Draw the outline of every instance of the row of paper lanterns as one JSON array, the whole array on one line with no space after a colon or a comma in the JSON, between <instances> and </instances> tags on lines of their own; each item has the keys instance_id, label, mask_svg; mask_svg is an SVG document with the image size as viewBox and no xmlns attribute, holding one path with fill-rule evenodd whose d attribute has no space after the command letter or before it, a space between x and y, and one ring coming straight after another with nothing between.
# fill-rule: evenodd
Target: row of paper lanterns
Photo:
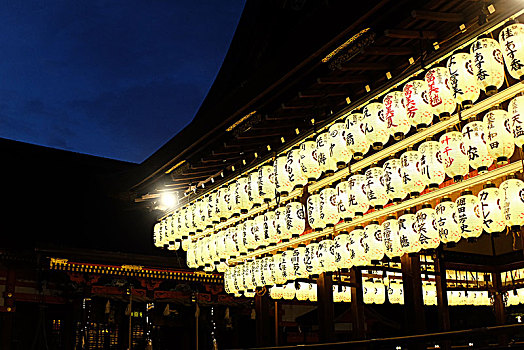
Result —
<instances>
[{"instance_id":1,"label":"row of paper lanterns","mask_svg":"<svg viewBox=\"0 0 524 350\"><path fill-rule=\"evenodd\" d=\"M414 253L424 249L435 249L442 243L457 243L461 238L471 239L478 238L483 232L492 233L502 232L509 226L515 230L524 223L524 181L514 178L508 178L498 188L492 184L487 184L476 196L467 190L453 202L448 198L444 198L433 208L427 204L415 213L406 213L397 218L389 217L381 224L375 221L364 227L358 226L350 233L339 234L334 240L328 239L295 249L297 259L305 260L302 255L309 251L311 255L310 263L316 262L314 255L330 256L329 261L319 261L327 271L331 271L328 265L335 269L369 264L373 260L381 260L385 255L391 258L400 256L406 253ZM187 265L192 268L203 267L207 272L216 269L222 273L227 267L226 261L232 258L240 257L256 249L261 244L268 245L291 238L290 232L300 233L304 230L305 220L301 215L285 215L282 225L292 226L286 237L279 234L277 218L272 221L270 212L236 226L231 227L190 243L187 253ZM303 211L302 205L297 202L290 202L287 207ZM281 254L291 256L291 251ZM281 265L280 260L274 263Z\"/></svg>"},{"instance_id":2,"label":"row of paper lanterns","mask_svg":"<svg viewBox=\"0 0 524 350\"><path fill-rule=\"evenodd\" d=\"M299 282L291 282L283 285L275 285L269 288L269 293L270 297L276 300L280 299L289 300L296 299L300 301L309 301L316 302L318 299L317 290L317 286L315 283ZM351 292L350 287L341 285L333 285L333 302L351 302ZM244 292L244 296L249 297L251 296L250 292ZM238 294L235 296L239 296L242 294Z\"/></svg>"},{"instance_id":3,"label":"row of paper lanterns","mask_svg":"<svg viewBox=\"0 0 524 350\"><path fill-rule=\"evenodd\" d=\"M431 124L434 115L446 116L454 112L457 104L469 104L478 100L481 90L492 92L500 88L504 81L504 61L510 75L519 80L524 70L524 25L518 23L507 26L500 32L499 41L489 38L482 38L473 43L469 53L456 53L448 59L446 68L436 67L429 70L423 79L407 82L402 92L394 91L386 95L381 103L373 101L363 109L363 113L352 113L342 122L337 122L314 139L307 140L284 155L278 156L273 165L265 165L232 183L209 194L176 212L171 223L177 230L177 240L181 240L233 215L237 215L274 198L275 192L284 195L308 182L317 180L323 173L332 172L348 163L354 155L359 159L373 146L380 148L392 136L397 139L408 132L411 126L427 126ZM451 177L462 176L468 172L468 163L474 169L485 168L495 159L503 160L509 158L513 152L514 144L521 147L524 142L524 132L520 112L524 105L524 97L517 98L510 103L509 115L501 110L488 113L484 120L468 123L461 132L454 132L444 137L446 144L440 153L446 174ZM431 150L437 153L439 148L432 146ZM422 186L413 181L407 185ZM437 171L436 176L444 176Z\"/></svg>"},{"instance_id":4,"label":"row of paper lanterns","mask_svg":"<svg viewBox=\"0 0 524 350\"><path fill-rule=\"evenodd\" d=\"M524 304L524 288L519 288L517 289L508 291L504 293L505 298L505 302L507 306L512 306L517 305Z\"/></svg>"}]
</instances>

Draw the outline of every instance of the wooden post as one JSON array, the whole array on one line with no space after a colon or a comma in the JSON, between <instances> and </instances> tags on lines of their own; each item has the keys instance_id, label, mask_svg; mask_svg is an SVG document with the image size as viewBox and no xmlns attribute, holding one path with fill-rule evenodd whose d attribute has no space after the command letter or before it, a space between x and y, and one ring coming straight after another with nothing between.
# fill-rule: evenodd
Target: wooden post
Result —
<instances>
[{"instance_id":1,"label":"wooden post","mask_svg":"<svg viewBox=\"0 0 524 350\"><path fill-rule=\"evenodd\" d=\"M504 325L506 321L506 316L503 296L501 276L499 271L492 272L492 276L494 291L494 308L496 323L498 325ZM508 341L507 336L503 334L498 336L498 340L499 346L503 346L507 345Z\"/></svg>"},{"instance_id":2,"label":"wooden post","mask_svg":"<svg viewBox=\"0 0 524 350\"><path fill-rule=\"evenodd\" d=\"M274 318L275 316L274 322L275 342L275 346L279 346L279 327L280 313L279 304L277 300L275 300L274 305Z\"/></svg>"},{"instance_id":3,"label":"wooden post","mask_svg":"<svg viewBox=\"0 0 524 350\"><path fill-rule=\"evenodd\" d=\"M423 303L422 286L421 278L420 259L418 254L411 255L405 254L401 257L401 266L404 291L405 323L405 329L412 334L420 334L425 332L425 319Z\"/></svg>"},{"instance_id":4,"label":"wooden post","mask_svg":"<svg viewBox=\"0 0 524 350\"><path fill-rule=\"evenodd\" d=\"M362 281L362 275L361 270L356 267L352 267L350 270L350 281L354 286L351 287L351 311L352 327L353 339L365 339L365 329L364 306L363 298Z\"/></svg>"},{"instance_id":5,"label":"wooden post","mask_svg":"<svg viewBox=\"0 0 524 350\"><path fill-rule=\"evenodd\" d=\"M257 347L269 346L271 337L270 332L269 301L270 303L268 293L263 294L265 295L256 295L255 298L256 324L256 341Z\"/></svg>"},{"instance_id":6,"label":"wooden post","mask_svg":"<svg viewBox=\"0 0 524 350\"><path fill-rule=\"evenodd\" d=\"M439 328L442 332L450 330L450 326L449 311L447 295L447 283L446 274L445 263L442 256L442 250L438 249L435 254L434 260L436 287L437 296L438 314Z\"/></svg>"},{"instance_id":7,"label":"wooden post","mask_svg":"<svg viewBox=\"0 0 524 350\"><path fill-rule=\"evenodd\" d=\"M330 272L324 272L319 275L317 282L318 301L317 303L318 307L319 327L319 342L329 342L334 340L334 313L332 273Z\"/></svg>"}]
</instances>

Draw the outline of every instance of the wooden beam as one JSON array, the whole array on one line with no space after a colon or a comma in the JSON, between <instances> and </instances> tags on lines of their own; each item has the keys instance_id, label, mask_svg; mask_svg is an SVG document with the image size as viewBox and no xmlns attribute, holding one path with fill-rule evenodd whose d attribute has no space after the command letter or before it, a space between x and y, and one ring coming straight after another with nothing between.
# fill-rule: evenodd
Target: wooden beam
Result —
<instances>
[{"instance_id":1,"label":"wooden beam","mask_svg":"<svg viewBox=\"0 0 524 350\"><path fill-rule=\"evenodd\" d=\"M345 76L341 77L331 77L317 78L317 83L321 85L339 85L348 84L359 83L363 83L368 81L368 78L364 76Z\"/></svg>"},{"instance_id":2,"label":"wooden beam","mask_svg":"<svg viewBox=\"0 0 524 350\"><path fill-rule=\"evenodd\" d=\"M269 290L263 295L256 295L255 298L256 325L256 341L257 347L270 346L271 332L270 326L269 303L270 305Z\"/></svg>"},{"instance_id":3,"label":"wooden beam","mask_svg":"<svg viewBox=\"0 0 524 350\"><path fill-rule=\"evenodd\" d=\"M321 90L305 90L303 91L299 91L298 93L298 97L301 98L316 98L325 96L325 91Z\"/></svg>"},{"instance_id":4,"label":"wooden beam","mask_svg":"<svg viewBox=\"0 0 524 350\"><path fill-rule=\"evenodd\" d=\"M238 140L246 140L259 138L278 137L282 136L282 133L267 133L265 134L261 133L257 133L255 134L242 134L238 136L237 137Z\"/></svg>"},{"instance_id":5,"label":"wooden beam","mask_svg":"<svg viewBox=\"0 0 524 350\"><path fill-rule=\"evenodd\" d=\"M384 31L385 36L390 38L407 39L428 39L433 40L438 38L438 33L435 31L425 31L423 30L419 31L415 30L397 29L388 29Z\"/></svg>"},{"instance_id":6,"label":"wooden beam","mask_svg":"<svg viewBox=\"0 0 524 350\"><path fill-rule=\"evenodd\" d=\"M442 248L436 250L434 261L435 277L437 298L438 312L439 327L441 332L450 331L450 326L449 311L447 295L447 289L446 268L444 258L443 260Z\"/></svg>"},{"instance_id":7,"label":"wooden beam","mask_svg":"<svg viewBox=\"0 0 524 350\"><path fill-rule=\"evenodd\" d=\"M283 110L296 109L307 109L312 108L316 105L309 103L293 102L289 102L287 103L283 103L282 102L281 107Z\"/></svg>"},{"instance_id":8,"label":"wooden beam","mask_svg":"<svg viewBox=\"0 0 524 350\"><path fill-rule=\"evenodd\" d=\"M351 287L351 313L352 327L353 339L358 340L365 338L365 327L364 304L363 300L362 279L362 274L360 269L356 267L352 267L350 270L350 282L356 286Z\"/></svg>"},{"instance_id":9,"label":"wooden beam","mask_svg":"<svg viewBox=\"0 0 524 350\"><path fill-rule=\"evenodd\" d=\"M425 319L423 303L422 287L420 263L420 258L418 253L412 255L404 254L401 258L402 280L403 280L405 313L405 329L412 334L420 334L425 332Z\"/></svg>"},{"instance_id":10,"label":"wooden beam","mask_svg":"<svg viewBox=\"0 0 524 350\"><path fill-rule=\"evenodd\" d=\"M334 341L334 319L333 296L332 272L322 272L317 280L318 306L319 328L319 341L322 343Z\"/></svg>"},{"instance_id":11,"label":"wooden beam","mask_svg":"<svg viewBox=\"0 0 524 350\"><path fill-rule=\"evenodd\" d=\"M391 56L407 56L412 55L416 53L415 49L407 46L389 47L373 47L367 48L362 52L366 55Z\"/></svg>"},{"instance_id":12,"label":"wooden beam","mask_svg":"<svg viewBox=\"0 0 524 350\"><path fill-rule=\"evenodd\" d=\"M459 23L464 23L464 16L462 13L452 12L442 12L422 10L414 10L411 12L411 16L416 19L434 21L448 22Z\"/></svg>"},{"instance_id":13,"label":"wooden beam","mask_svg":"<svg viewBox=\"0 0 524 350\"><path fill-rule=\"evenodd\" d=\"M352 71L369 70L376 71L389 70L391 66L387 63L379 62L374 62L354 63L348 62L341 65L340 70L345 71Z\"/></svg>"}]
</instances>

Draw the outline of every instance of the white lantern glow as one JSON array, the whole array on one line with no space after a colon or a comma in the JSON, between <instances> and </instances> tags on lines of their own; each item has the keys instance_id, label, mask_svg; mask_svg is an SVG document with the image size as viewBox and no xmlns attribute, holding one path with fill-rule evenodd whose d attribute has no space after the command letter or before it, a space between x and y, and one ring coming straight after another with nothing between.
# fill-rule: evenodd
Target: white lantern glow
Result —
<instances>
[{"instance_id":1,"label":"white lantern glow","mask_svg":"<svg viewBox=\"0 0 524 350\"><path fill-rule=\"evenodd\" d=\"M404 138L404 135L408 133L411 127L410 121L405 106L404 99L404 95L402 91L393 91L385 95L383 102L386 122L390 135L392 135L395 140L400 140Z\"/></svg>"},{"instance_id":2,"label":"white lantern glow","mask_svg":"<svg viewBox=\"0 0 524 350\"><path fill-rule=\"evenodd\" d=\"M325 228L325 223L323 222L320 207L321 198L320 200L320 194L316 193L311 195L307 199L307 204L308 222L312 229L316 231L320 231Z\"/></svg>"},{"instance_id":3,"label":"white lantern glow","mask_svg":"<svg viewBox=\"0 0 524 350\"><path fill-rule=\"evenodd\" d=\"M296 291L295 288L294 283L288 283L284 286L283 291L283 299L286 300L290 300L294 299Z\"/></svg>"},{"instance_id":4,"label":"white lantern glow","mask_svg":"<svg viewBox=\"0 0 524 350\"><path fill-rule=\"evenodd\" d=\"M384 179L384 170L380 167L370 167L365 173L366 182L365 191L370 205L371 205L376 209L381 209L388 203L389 199L386 190Z\"/></svg>"},{"instance_id":5,"label":"white lantern glow","mask_svg":"<svg viewBox=\"0 0 524 350\"><path fill-rule=\"evenodd\" d=\"M248 178L244 176L237 179L235 183L235 195L234 200L236 201L236 205L240 208L240 214L246 214L250 208L250 205L248 191Z\"/></svg>"},{"instance_id":6,"label":"white lantern glow","mask_svg":"<svg viewBox=\"0 0 524 350\"><path fill-rule=\"evenodd\" d=\"M514 79L523 80L524 72L524 24L520 23L513 23L502 29L499 34L499 41L507 70Z\"/></svg>"},{"instance_id":7,"label":"white lantern glow","mask_svg":"<svg viewBox=\"0 0 524 350\"><path fill-rule=\"evenodd\" d=\"M427 128L432 123L433 117L433 109L429 103L428 92L428 84L423 80L413 80L406 83L403 89L405 105L410 124L419 130Z\"/></svg>"},{"instance_id":8,"label":"white lantern glow","mask_svg":"<svg viewBox=\"0 0 524 350\"><path fill-rule=\"evenodd\" d=\"M339 286L335 285L332 286L333 296L333 302L336 303L337 303L342 301L342 296L340 292L339 294L338 288L339 290Z\"/></svg>"},{"instance_id":9,"label":"white lantern glow","mask_svg":"<svg viewBox=\"0 0 524 350\"><path fill-rule=\"evenodd\" d=\"M346 128L345 123L341 121L336 121L329 129L332 158L335 160L337 169L342 169L351 161L352 155L350 151L347 147L347 132Z\"/></svg>"},{"instance_id":10,"label":"white lantern glow","mask_svg":"<svg viewBox=\"0 0 524 350\"><path fill-rule=\"evenodd\" d=\"M436 219L436 214L435 209L431 208L431 205L425 204L416 214L416 219L417 223L416 228L419 235L419 239L422 249L434 249L438 247L440 243L440 238L437 226Z\"/></svg>"},{"instance_id":11,"label":"white lantern glow","mask_svg":"<svg viewBox=\"0 0 524 350\"><path fill-rule=\"evenodd\" d=\"M226 186L221 186L217 191L217 207L216 205L218 215L221 222L225 222L231 215L231 214L228 209L229 205L229 196L228 187Z\"/></svg>"},{"instance_id":12,"label":"white lantern glow","mask_svg":"<svg viewBox=\"0 0 524 350\"><path fill-rule=\"evenodd\" d=\"M429 103L433 109L434 113L438 116L440 120L444 120L449 119L450 115L456 110L456 103L450 85L450 74L448 69L444 67L433 67L425 75L425 80L428 85L428 93Z\"/></svg>"},{"instance_id":13,"label":"white lantern glow","mask_svg":"<svg viewBox=\"0 0 524 350\"><path fill-rule=\"evenodd\" d=\"M502 209L502 205L501 192L495 185L490 183L485 185L483 190L478 193L483 222L483 228L486 233L499 233L504 231L506 227L506 224L504 220L504 215Z\"/></svg>"},{"instance_id":14,"label":"white lantern glow","mask_svg":"<svg viewBox=\"0 0 524 350\"><path fill-rule=\"evenodd\" d=\"M466 151L469 159L469 164L472 169L477 169L479 173L486 172L493 162L493 158L488 151L485 134L485 125L483 121L474 121L465 125L462 130L464 145Z\"/></svg>"},{"instance_id":15,"label":"white lantern glow","mask_svg":"<svg viewBox=\"0 0 524 350\"><path fill-rule=\"evenodd\" d=\"M280 239L276 228L275 221L275 212L273 211L269 211L264 213L264 220L263 225L264 235L268 240L268 245L270 246L274 246L278 243Z\"/></svg>"},{"instance_id":16,"label":"white lantern glow","mask_svg":"<svg viewBox=\"0 0 524 350\"><path fill-rule=\"evenodd\" d=\"M461 232L460 227L458 221L458 213L456 204L449 198L445 196L435 208L437 226L440 238L442 243L447 244L454 244L458 242L461 238Z\"/></svg>"},{"instance_id":17,"label":"white lantern glow","mask_svg":"<svg viewBox=\"0 0 524 350\"><path fill-rule=\"evenodd\" d=\"M277 234L277 235L282 242L287 242L292 237L292 233L289 229L288 231L287 225L286 212L287 210L285 206L281 206L276 209L274 213L275 213L275 217L274 221Z\"/></svg>"},{"instance_id":18,"label":"white lantern glow","mask_svg":"<svg viewBox=\"0 0 524 350\"><path fill-rule=\"evenodd\" d=\"M205 228L206 227L205 220L206 216L206 211L207 209L203 200L202 199L198 199L195 203L195 214L194 216L196 228L196 232L202 232ZM175 226L174 222L173 225Z\"/></svg>"},{"instance_id":19,"label":"white lantern glow","mask_svg":"<svg viewBox=\"0 0 524 350\"><path fill-rule=\"evenodd\" d=\"M334 241L330 239L324 239L318 244L317 254L321 272L332 272L336 270L335 258L335 254L334 250L335 248Z\"/></svg>"},{"instance_id":20,"label":"white lantern glow","mask_svg":"<svg viewBox=\"0 0 524 350\"><path fill-rule=\"evenodd\" d=\"M457 103L462 105L462 107L467 108L471 106L480 96L480 88L476 80L473 70L472 56L467 53L458 53L453 55L448 59L447 64L450 74L450 83L454 98Z\"/></svg>"},{"instance_id":21,"label":"white lantern glow","mask_svg":"<svg viewBox=\"0 0 524 350\"><path fill-rule=\"evenodd\" d=\"M433 305L437 305L436 284L431 282L425 282L422 284L423 294L423 301L424 305L428 305L429 306Z\"/></svg>"},{"instance_id":22,"label":"white lantern glow","mask_svg":"<svg viewBox=\"0 0 524 350\"><path fill-rule=\"evenodd\" d=\"M504 82L504 65L502 53L499 43L495 39L489 38L480 38L471 45L470 52L473 58L473 70L479 85L486 93L488 96L497 92Z\"/></svg>"},{"instance_id":23,"label":"white lantern glow","mask_svg":"<svg viewBox=\"0 0 524 350\"><path fill-rule=\"evenodd\" d=\"M477 196L475 196L469 191L465 191L456 200L458 215L458 219L461 231L461 235L463 238L472 239L478 238L482 234L483 226L483 221L481 211L480 202Z\"/></svg>"},{"instance_id":24,"label":"white lantern glow","mask_svg":"<svg viewBox=\"0 0 524 350\"><path fill-rule=\"evenodd\" d=\"M337 192L335 188L326 187L320 191L320 207L321 219L325 226L326 227L332 227L339 222L339 216L338 203Z\"/></svg>"},{"instance_id":25,"label":"white lantern glow","mask_svg":"<svg viewBox=\"0 0 524 350\"><path fill-rule=\"evenodd\" d=\"M217 214L216 207L217 202L216 204L217 194L215 190L207 195L206 194L207 212L207 221L208 223L207 228L211 228L213 224L218 224L220 220L220 219Z\"/></svg>"},{"instance_id":26,"label":"white lantern glow","mask_svg":"<svg viewBox=\"0 0 524 350\"><path fill-rule=\"evenodd\" d=\"M263 248L268 246L269 244L269 237L266 237L264 227L264 216L265 215L261 214L257 216L256 216L253 221L253 225L252 229L254 233L255 238L257 242L258 247L262 247Z\"/></svg>"},{"instance_id":27,"label":"white lantern glow","mask_svg":"<svg viewBox=\"0 0 524 350\"><path fill-rule=\"evenodd\" d=\"M287 230L290 231L292 237L295 238L300 236L304 232L305 228L305 212L304 207L301 202L293 201L286 204L286 220Z\"/></svg>"},{"instance_id":28,"label":"white lantern glow","mask_svg":"<svg viewBox=\"0 0 524 350\"><path fill-rule=\"evenodd\" d=\"M259 181L258 170L254 170L248 174L248 186L247 186L249 202L250 206L255 208L261 206L263 200L259 192Z\"/></svg>"},{"instance_id":29,"label":"white lantern glow","mask_svg":"<svg viewBox=\"0 0 524 350\"><path fill-rule=\"evenodd\" d=\"M160 234L161 226L160 222L158 222L154 225L153 232L153 242L154 246L159 248L163 246L162 241L161 243L161 238Z\"/></svg>"},{"instance_id":30,"label":"white lantern glow","mask_svg":"<svg viewBox=\"0 0 524 350\"><path fill-rule=\"evenodd\" d=\"M512 122L511 121L509 115L506 111L500 109L498 110L493 110L486 113L483 120L486 128L486 138L488 153L500 164L506 164L514 152L515 144L513 134L511 127Z\"/></svg>"},{"instance_id":31,"label":"white lantern glow","mask_svg":"<svg viewBox=\"0 0 524 350\"><path fill-rule=\"evenodd\" d=\"M232 182L227 185L227 205L228 211L232 217L238 217L240 214L240 210L241 208L239 204L235 199L236 195L236 182ZM198 228L197 231L198 233Z\"/></svg>"},{"instance_id":32,"label":"white lantern glow","mask_svg":"<svg viewBox=\"0 0 524 350\"><path fill-rule=\"evenodd\" d=\"M275 279L274 275L275 267L273 259L273 257L265 257L263 258L262 259L262 270L263 278L266 284L266 286L269 285L275 284Z\"/></svg>"},{"instance_id":33,"label":"white lantern glow","mask_svg":"<svg viewBox=\"0 0 524 350\"><path fill-rule=\"evenodd\" d=\"M361 216L367 212L369 208L369 201L367 196L365 187L367 183L365 175L357 174L351 176L348 180L349 186L349 210L354 213L354 216Z\"/></svg>"},{"instance_id":34,"label":"white lantern glow","mask_svg":"<svg viewBox=\"0 0 524 350\"><path fill-rule=\"evenodd\" d=\"M293 249L289 250L287 250L281 253L281 263L280 267L282 270L283 277L288 281L293 281L297 278L296 277L293 261Z\"/></svg>"},{"instance_id":35,"label":"white lantern glow","mask_svg":"<svg viewBox=\"0 0 524 350\"><path fill-rule=\"evenodd\" d=\"M366 135L368 141L372 146L374 150L381 150L388 141L390 136L390 131L388 128L388 124L385 117L385 113L384 104L377 102L371 102L363 110L364 119L363 122L363 129Z\"/></svg>"},{"instance_id":36,"label":"white lantern glow","mask_svg":"<svg viewBox=\"0 0 524 350\"><path fill-rule=\"evenodd\" d=\"M463 136L461 132L457 131L449 131L440 137L440 153L446 174L455 181L461 181L463 177L469 172L469 159L464 146Z\"/></svg>"},{"instance_id":37,"label":"white lantern glow","mask_svg":"<svg viewBox=\"0 0 524 350\"><path fill-rule=\"evenodd\" d=\"M341 294L341 301L344 302L348 303L351 302L351 288L347 286L342 286L342 291L338 294Z\"/></svg>"},{"instance_id":38,"label":"white lantern glow","mask_svg":"<svg viewBox=\"0 0 524 350\"><path fill-rule=\"evenodd\" d=\"M308 297L309 301L315 302L318 300L317 291L317 285L313 283L309 283L309 293Z\"/></svg>"},{"instance_id":39,"label":"white lantern glow","mask_svg":"<svg viewBox=\"0 0 524 350\"><path fill-rule=\"evenodd\" d=\"M281 252L274 255L273 256L273 264L274 268L273 272L274 280L275 284L280 285L284 284L287 280L286 276L285 267L286 262Z\"/></svg>"},{"instance_id":40,"label":"white lantern glow","mask_svg":"<svg viewBox=\"0 0 524 350\"><path fill-rule=\"evenodd\" d=\"M370 145L369 141L366 136L364 129L363 121L364 117L362 113L352 113L346 118L347 140L347 146L351 153L352 153L355 160L362 160L364 155L369 151Z\"/></svg>"},{"instance_id":41,"label":"white lantern glow","mask_svg":"<svg viewBox=\"0 0 524 350\"><path fill-rule=\"evenodd\" d=\"M334 241L335 263L338 269L350 269L353 265L350 252L348 248L350 244L349 234L345 233L341 233L335 237Z\"/></svg>"},{"instance_id":42,"label":"white lantern glow","mask_svg":"<svg viewBox=\"0 0 524 350\"><path fill-rule=\"evenodd\" d=\"M281 286L275 285L271 287L270 292L271 299L278 300L283 298L283 294L284 288Z\"/></svg>"},{"instance_id":43,"label":"white lantern glow","mask_svg":"<svg viewBox=\"0 0 524 350\"><path fill-rule=\"evenodd\" d=\"M418 149L421 155L420 162L421 173L423 177L423 181L426 186L431 189L436 189L443 182L445 178L445 174L444 167L441 160L440 151L440 143L437 141L425 141L420 145Z\"/></svg>"},{"instance_id":44,"label":"white lantern glow","mask_svg":"<svg viewBox=\"0 0 524 350\"><path fill-rule=\"evenodd\" d=\"M236 251L242 256L247 254L247 250L248 252L246 237L244 237L244 228L242 223L238 225L230 227L232 237L233 237L235 244Z\"/></svg>"},{"instance_id":45,"label":"white lantern glow","mask_svg":"<svg viewBox=\"0 0 524 350\"><path fill-rule=\"evenodd\" d=\"M367 236L363 227L361 226L356 226L354 230L350 232L349 237L349 244L348 248L350 252L350 256L351 260L355 266L364 266L370 264L369 253L370 247L366 240Z\"/></svg>"},{"instance_id":46,"label":"white lantern glow","mask_svg":"<svg viewBox=\"0 0 524 350\"><path fill-rule=\"evenodd\" d=\"M318 261L317 251L318 249L318 243L312 242L306 246L305 255L306 255L305 262L306 268L308 275L312 278L316 278L321 273L320 268Z\"/></svg>"},{"instance_id":47,"label":"white lantern glow","mask_svg":"<svg viewBox=\"0 0 524 350\"><path fill-rule=\"evenodd\" d=\"M291 190L292 192L293 186L289 178L287 168L287 155L281 155L276 158L274 162L275 184L276 192L280 194L280 195L284 197L288 195Z\"/></svg>"},{"instance_id":48,"label":"white lantern glow","mask_svg":"<svg viewBox=\"0 0 524 350\"><path fill-rule=\"evenodd\" d=\"M386 298L386 294L385 285L384 285L382 280L380 279L375 279L373 283L373 284L375 290L375 294L373 298L373 303L379 305L384 304Z\"/></svg>"},{"instance_id":49,"label":"white lantern glow","mask_svg":"<svg viewBox=\"0 0 524 350\"><path fill-rule=\"evenodd\" d=\"M391 282L389 286L388 293L388 298L391 304L399 304L403 303L403 287L402 283L392 282Z\"/></svg>"},{"instance_id":50,"label":"white lantern glow","mask_svg":"<svg viewBox=\"0 0 524 350\"><path fill-rule=\"evenodd\" d=\"M265 203L268 203L275 198L275 179L274 166L268 164L260 167L258 171L258 176L259 194L262 199Z\"/></svg>"},{"instance_id":51,"label":"white lantern glow","mask_svg":"<svg viewBox=\"0 0 524 350\"><path fill-rule=\"evenodd\" d=\"M384 181L384 184L388 198L397 203L401 201L406 197L408 193L404 188L402 176L401 171L402 168L400 159L393 158L385 162L383 166L384 173L383 177Z\"/></svg>"},{"instance_id":52,"label":"white lantern glow","mask_svg":"<svg viewBox=\"0 0 524 350\"><path fill-rule=\"evenodd\" d=\"M510 178L502 182L499 188L501 191L502 206L505 222L507 226L511 227L512 231L519 232L520 226L524 225L524 182L515 178Z\"/></svg>"},{"instance_id":53,"label":"white lantern glow","mask_svg":"<svg viewBox=\"0 0 524 350\"><path fill-rule=\"evenodd\" d=\"M382 227L377 221L372 221L365 227L363 239L364 245L368 245L369 249L367 253L367 259L373 261L380 261L384 257L385 251L385 244L384 246Z\"/></svg>"},{"instance_id":54,"label":"white lantern glow","mask_svg":"<svg viewBox=\"0 0 524 350\"><path fill-rule=\"evenodd\" d=\"M508 113L511 120L510 126L513 132L514 140L516 146L522 148L524 144L524 96L517 96L511 100L508 106Z\"/></svg>"},{"instance_id":55,"label":"white lantern glow","mask_svg":"<svg viewBox=\"0 0 524 350\"><path fill-rule=\"evenodd\" d=\"M408 150L402 154L400 158L401 164L401 170L402 178L404 186L404 190L411 194L409 196L415 197L419 195L425 188L425 184L424 177L421 171L421 158L422 156L420 151Z\"/></svg>"},{"instance_id":56,"label":"white lantern glow","mask_svg":"<svg viewBox=\"0 0 524 350\"><path fill-rule=\"evenodd\" d=\"M308 139L304 141L296 151L299 155L299 160L304 179L302 184L304 185L308 182L312 182L317 180L321 175L323 170L319 163L318 158L317 142L312 139Z\"/></svg>"},{"instance_id":57,"label":"white lantern glow","mask_svg":"<svg viewBox=\"0 0 524 350\"><path fill-rule=\"evenodd\" d=\"M308 273L307 268L305 263L307 259L306 254L306 248L304 244L300 245L292 251L292 261L295 277L295 279L304 279L308 277Z\"/></svg>"},{"instance_id":58,"label":"white lantern glow","mask_svg":"<svg viewBox=\"0 0 524 350\"><path fill-rule=\"evenodd\" d=\"M400 243L405 253L415 253L421 251L420 236L418 233L416 222L416 216L411 213L406 213L402 215L398 218L399 227Z\"/></svg>"},{"instance_id":59,"label":"white lantern glow","mask_svg":"<svg viewBox=\"0 0 524 350\"><path fill-rule=\"evenodd\" d=\"M309 293L309 287L308 283L302 282L298 282L298 289L296 289L296 299L300 301L305 301L308 299Z\"/></svg>"},{"instance_id":60,"label":"white lantern glow","mask_svg":"<svg viewBox=\"0 0 524 350\"><path fill-rule=\"evenodd\" d=\"M253 230L254 224L254 220L250 219L249 219L237 225L239 230L243 230L243 235L245 243L246 241L246 245L248 252L249 253L254 252L254 250L258 247L258 243L256 239L255 232L255 230Z\"/></svg>"},{"instance_id":61,"label":"white lantern glow","mask_svg":"<svg viewBox=\"0 0 524 350\"><path fill-rule=\"evenodd\" d=\"M366 304L373 304L375 295L375 286L372 280L366 280L362 282L363 294L363 302Z\"/></svg>"},{"instance_id":62,"label":"white lantern glow","mask_svg":"<svg viewBox=\"0 0 524 350\"><path fill-rule=\"evenodd\" d=\"M399 231L400 229L398 221L395 217L389 215L382 224L382 230L385 253L390 259L393 258L402 256L404 252L400 243L400 236Z\"/></svg>"},{"instance_id":63,"label":"white lantern glow","mask_svg":"<svg viewBox=\"0 0 524 350\"><path fill-rule=\"evenodd\" d=\"M349 222L354 217L354 213L351 210L349 199L350 194L349 193L349 185L348 181L342 181L337 184L336 188L337 194L338 210L340 218L346 222Z\"/></svg>"},{"instance_id":64,"label":"white lantern glow","mask_svg":"<svg viewBox=\"0 0 524 350\"><path fill-rule=\"evenodd\" d=\"M333 152L331 146L331 139L329 131L325 131L316 136L317 150L317 160L320 168L327 176L334 174L334 171L337 170L337 164L336 160L333 156Z\"/></svg>"}]
</instances>

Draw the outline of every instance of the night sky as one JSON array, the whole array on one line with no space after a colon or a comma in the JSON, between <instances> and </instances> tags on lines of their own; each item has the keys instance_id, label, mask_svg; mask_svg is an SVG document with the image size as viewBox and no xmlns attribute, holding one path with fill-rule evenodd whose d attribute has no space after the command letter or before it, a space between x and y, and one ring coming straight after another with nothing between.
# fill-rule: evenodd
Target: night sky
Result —
<instances>
[{"instance_id":1,"label":"night sky","mask_svg":"<svg viewBox=\"0 0 524 350\"><path fill-rule=\"evenodd\" d=\"M0 0L0 137L83 153L138 163L144 160L164 144L192 120L220 68L239 20L245 0L110 0L106 1L86 0Z\"/></svg>"}]
</instances>

